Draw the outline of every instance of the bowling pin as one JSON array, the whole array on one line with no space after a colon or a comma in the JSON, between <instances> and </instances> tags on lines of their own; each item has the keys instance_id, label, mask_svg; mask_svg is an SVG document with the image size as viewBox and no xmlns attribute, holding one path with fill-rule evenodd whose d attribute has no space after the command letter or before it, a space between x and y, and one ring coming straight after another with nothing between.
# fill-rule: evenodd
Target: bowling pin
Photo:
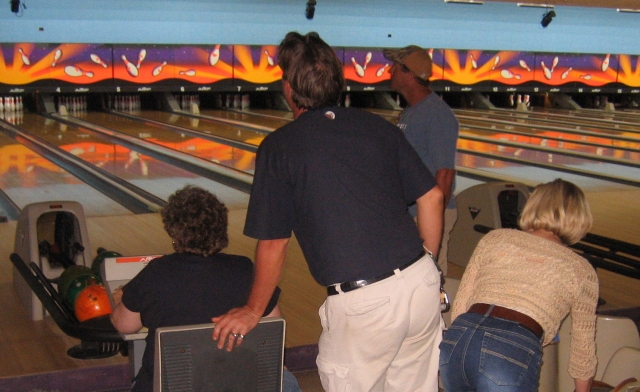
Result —
<instances>
[{"instance_id":1,"label":"bowling pin","mask_svg":"<svg viewBox=\"0 0 640 392\"><path fill-rule=\"evenodd\" d=\"M552 66L550 70L550 71L552 74L559 61L559 59L556 55L556 57L554 57L552 64Z\"/></svg>"},{"instance_id":2,"label":"bowling pin","mask_svg":"<svg viewBox=\"0 0 640 392\"><path fill-rule=\"evenodd\" d=\"M492 70L495 70L496 67L500 61L500 57L498 54L494 59L494 64L493 62Z\"/></svg>"},{"instance_id":3,"label":"bowling pin","mask_svg":"<svg viewBox=\"0 0 640 392\"><path fill-rule=\"evenodd\" d=\"M368 52L365 57L365 60L363 66L363 70L366 70L368 63L371 61L372 57L372 53L370 52Z\"/></svg>"},{"instance_id":4,"label":"bowling pin","mask_svg":"<svg viewBox=\"0 0 640 392\"><path fill-rule=\"evenodd\" d=\"M519 65L523 68L530 72L531 70L527 64L524 60L519 60Z\"/></svg>"},{"instance_id":5,"label":"bowling pin","mask_svg":"<svg viewBox=\"0 0 640 392\"><path fill-rule=\"evenodd\" d=\"M270 66L274 66L275 65L273 57L269 54L268 50L264 50L264 52L266 56L267 61Z\"/></svg>"},{"instance_id":6,"label":"bowling pin","mask_svg":"<svg viewBox=\"0 0 640 392\"><path fill-rule=\"evenodd\" d=\"M146 51L145 49L141 49L138 56L138 60L136 66L137 69L139 69L141 65L141 62L145 59L146 55Z\"/></svg>"},{"instance_id":7,"label":"bowling pin","mask_svg":"<svg viewBox=\"0 0 640 392\"><path fill-rule=\"evenodd\" d=\"M4 110L4 100L1 96L0 98L0 112L1 114Z\"/></svg>"},{"instance_id":8,"label":"bowling pin","mask_svg":"<svg viewBox=\"0 0 640 392\"><path fill-rule=\"evenodd\" d=\"M65 67L64 71L68 76L75 77L79 77L84 75L90 78L94 76L93 72L89 71L84 71L80 68L76 66L69 65Z\"/></svg>"},{"instance_id":9,"label":"bowling pin","mask_svg":"<svg viewBox=\"0 0 640 392\"><path fill-rule=\"evenodd\" d=\"M90 57L92 61L103 66L103 68L107 68L109 66L96 54L90 54Z\"/></svg>"},{"instance_id":10,"label":"bowling pin","mask_svg":"<svg viewBox=\"0 0 640 392\"><path fill-rule=\"evenodd\" d=\"M561 79L563 80L567 78L572 69L572 67L569 67L568 69L564 71L561 75Z\"/></svg>"},{"instance_id":11,"label":"bowling pin","mask_svg":"<svg viewBox=\"0 0 640 392\"><path fill-rule=\"evenodd\" d=\"M157 66L153 69L152 74L154 77L158 76L161 72L163 68L167 63L168 62L164 61L159 65Z\"/></svg>"},{"instance_id":12,"label":"bowling pin","mask_svg":"<svg viewBox=\"0 0 640 392\"><path fill-rule=\"evenodd\" d=\"M547 78L549 81L552 77L552 75L550 69L546 67L544 61L541 61L541 64L545 78Z\"/></svg>"},{"instance_id":13,"label":"bowling pin","mask_svg":"<svg viewBox=\"0 0 640 392\"><path fill-rule=\"evenodd\" d=\"M138 69L134 64L127 60L126 56L123 54L121 57L124 63L129 74L133 77L137 77L139 73Z\"/></svg>"},{"instance_id":14,"label":"bowling pin","mask_svg":"<svg viewBox=\"0 0 640 392\"><path fill-rule=\"evenodd\" d=\"M604 72L608 69L610 60L610 54L606 54L605 58L602 63L601 65L601 69L603 73Z\"/></svg>"},{"instance_id":15,"label":"bowling pin","mask_svg":"<svg viewBox=\"0 0 640 392\"><path fill-rule=\"evenodd\" d=\"M351 57L351 61L353 65L357 75L360 77L364 77L365 73L364 69L363 68L360 64L358 64L354 57Z\"/></svg>"},{"instance_id":16,"label":"bowling pin","mask_svg":"<svg viewBox=\"0 0 640 392\"><path fill-rule=\"evenodd\" d=\"M25 65L29 66L30 64L30 60L28 56L23 52L22 48L18 48L18 52L21 54L21 58L24 64Z\"/></svg>"},{"instance_id":17,"label":"bowling pin","mask_svg":"<svg viewBox=\"0 0 640 392\"><path fill-rule=\"evenodd\" d=\"M219 60L220 54L220 45L218 44L216 45L215 45L214 49L211 53L209 57L209 62L211 66L215 66Z\"/></svg>"},{"instance_id":18,"label":"bowling pin","mask_svg":"<svg viewBox=\"0 0 640 392\"><path fill-rule=\"evenodd\" d=\"M350 107L351 102L350 98L350 94L346 94L345 99L345 107Z\"/></svg>"},{"instance_id":19,"label":"bowling pin","mask_svg":"<svg viewBox=\"0 0 640 392\"><path fill-rule=\"evenodd\" d=\"M518 74L515 74L508 69L502 69L500 73L503 78L507 79L516 78L514 79L519 79L522 77Z\"/></svg>"},{"instance_id":20,"label":"bowling pin","mask_svg":"<svg viewBox=\"0 0 640 392\"><path fill-rule=\"evenodd\" d=\"M593 75L587 74L582 74L584 75L580 75L579 78L586 80L591 80L592 76Z\"/></svg>"},{"instance_id":21,"label":"bowling pin","mask_svg":"<svg viewBox=\"0 0 640 392\"><path fill-rule=\"evenodd\" d=\"M53 61L51 65L51 67L55 67L58 61L62 56L63 53L61 49L57 49L54 53Z\"/></svg>"},{"instance_id":22,"label":"bowling pin","mask_svg":"<svg viewBox=\"0 0 640 392\"><path fill-rule=\"evenodd\" d=\"M433 59L433 53L434 49L432 48L431 47L428 51L428 52L430 59Z\"/></svg>"},{"instance_id":23,"label":"bowling pin","mask_svg":"<svg viewBox=\"0 0 640 392\"><path fill-rule=\"evenodd\" d=\"M179 71L179 74L189 76L194 76L196 75L196 71L192 69L188 69L190 70L182 71L184 70Z\"/></svg>"},{"instance_id":24,"label":"bowling pin","mask_svg":"<svg viewBox=\"0 0 640 392\"><path fill-rule=\"evenodd\" d=\"M478 67L477 61L475 59L473 55L474 54L469 54L469 56L471 60L471 64L474 69L477 69Z\"/></svg>"},{"instance_id":25,"label":"bowling pin","mask_svg":"<svg viewBox=\"0 0 640 392\"><path fill-rule=\"evenodd\" d=\"M385 73L386 70L389 66L388 62L387 64L386 64L378 69L375 76L380 77Z\"/></svg>"}]
</instances>

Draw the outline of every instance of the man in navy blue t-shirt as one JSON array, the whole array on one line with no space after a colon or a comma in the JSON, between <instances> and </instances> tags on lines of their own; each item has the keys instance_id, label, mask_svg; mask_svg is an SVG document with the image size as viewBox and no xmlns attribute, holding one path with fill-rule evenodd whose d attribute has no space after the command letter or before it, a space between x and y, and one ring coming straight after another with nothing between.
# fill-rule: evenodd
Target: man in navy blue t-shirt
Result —
<instances>
[{"instance_id":1,"label":"man in navy blue t-shirt","mask_svg":"<svg viewBox=\"0 0 640 392\"><path fill-rule=\"evenodd\" d=\"M336 106L344 86L342 66L334 51L315 32L304 35L289 33L279 46L278 57L283 73L283 91L296 120L266 137L258 150L255 175L244 231L246 235L258 239L255 278L247 304L213 320L217 324L213 336L221 348L228 337L227 350L234 346L233 334L245 334L256 326L281 273L288 243L292 233L296 235L314 279L327 288L328 297L319 312L323 328L319 343L318 367L323 387L330 391L437 391L438 349L443 324L440 314L440 275L424 248L437 252L441 241L443 196L434 178L399 129L380 117L358 109ZM418 228L406 207L415 200L418 207Z\"/></svg>"}]
</instances>

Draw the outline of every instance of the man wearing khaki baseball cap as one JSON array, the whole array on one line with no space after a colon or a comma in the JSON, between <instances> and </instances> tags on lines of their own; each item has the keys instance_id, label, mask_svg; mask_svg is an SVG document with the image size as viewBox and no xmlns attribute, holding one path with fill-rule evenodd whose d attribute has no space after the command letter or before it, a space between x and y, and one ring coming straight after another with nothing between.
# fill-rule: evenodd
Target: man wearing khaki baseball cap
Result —
<instances>
[{"instance_id":1,"label":"man wearing khaki baseball cap","mask_svg":"<svg viewBox=\"0 0 640 392\"><path fill-rule=\"evenodd\" d=\"M450 107L431 90L429 78L432 74L432 60L429 51L415 45L410 45L400 49L384 49L384 56L393 62L390 72L391 76L391 88L402 95L408 105L400 116L397 124L436 179L445 196L444 229L441 248L433 251L438 257L438 263L445 275L447 271L447 255L449 235L457 218L457 210L453 193L455 186L455 161L459 124ZM414 218L416 214L415 205L409 208Z\"/></svg>"}]
</instances>

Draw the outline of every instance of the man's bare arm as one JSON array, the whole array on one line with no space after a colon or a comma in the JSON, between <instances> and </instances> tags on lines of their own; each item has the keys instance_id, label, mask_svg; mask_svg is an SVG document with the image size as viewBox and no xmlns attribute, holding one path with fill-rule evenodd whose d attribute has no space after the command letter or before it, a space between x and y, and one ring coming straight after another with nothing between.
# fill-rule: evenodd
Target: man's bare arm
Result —
<instances>
[{"instance_id":1,"label":"man's bare arm","mask_svg":"<svg viewBox=\"0 0 640 392\"><path fill-rule=\"evenodd\" d=\"M441 189L444 195L443 203L445 208L449 202L452 194L452 187L453 183L456 173L455 169L445 168L437 170L435 175L435 179L438 185Z\"/></svg>"},{"instance_id":2,"label":"man's bare arm","mask_svg":"<svg viewBox=\"0 0 640 392\"><path fill-rule=\"evenodd\" d=\"M228 341L227 350L232 351L234 344L239 345L243 342L238 336L244 336L258 324L271 298L280 278L284 264L289 238L272 240L259 240L256 248L255 275L251 292L246 305L240 308L235 308L223 315L212 319L215 324L213 339L218 341L218 348L223 348Z\"/></svg>"},{"instance_id":3,"label":"man's bare arm","mask_svg":"<svg viewBox=\"0 0 640 392\"><path fill-rule=\"evenodd\" d=\"M443 193L439 186L434 186L431 190L416 200L417 208L417 219L418 229L425 246L437 257L440 248L440 244L442 237L444 208L443 199Z\"/></svg>"}]
</instances>

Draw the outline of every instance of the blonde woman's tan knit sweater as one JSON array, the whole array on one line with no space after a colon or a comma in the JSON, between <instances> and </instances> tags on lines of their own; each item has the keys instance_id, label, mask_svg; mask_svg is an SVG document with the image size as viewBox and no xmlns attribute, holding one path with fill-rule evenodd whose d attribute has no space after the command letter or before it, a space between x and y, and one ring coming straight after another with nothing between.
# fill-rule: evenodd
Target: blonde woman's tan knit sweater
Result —
<instances>
[{"instance_id":1,"label":"blonde woman's tan knit sweater","mask_svg":"<svg viewBox=\"0 0 640 392\"><path fill-rule=\"evenodd\" d=\"M568 248L548 240L521 231L510 229L497 229L485 235L476 248L466 269L452 309L452 319L465 312L475 303L493 304L509 308L530 316L539 323L545 332L543 345L549 344L556 335L563 319L570 313L572 317L569 372L573 378L588 379L595 374L597 362L595 351L595 313L598 297L598 279L594 269L587 261Z\"/></svg>"}]
</instances>

